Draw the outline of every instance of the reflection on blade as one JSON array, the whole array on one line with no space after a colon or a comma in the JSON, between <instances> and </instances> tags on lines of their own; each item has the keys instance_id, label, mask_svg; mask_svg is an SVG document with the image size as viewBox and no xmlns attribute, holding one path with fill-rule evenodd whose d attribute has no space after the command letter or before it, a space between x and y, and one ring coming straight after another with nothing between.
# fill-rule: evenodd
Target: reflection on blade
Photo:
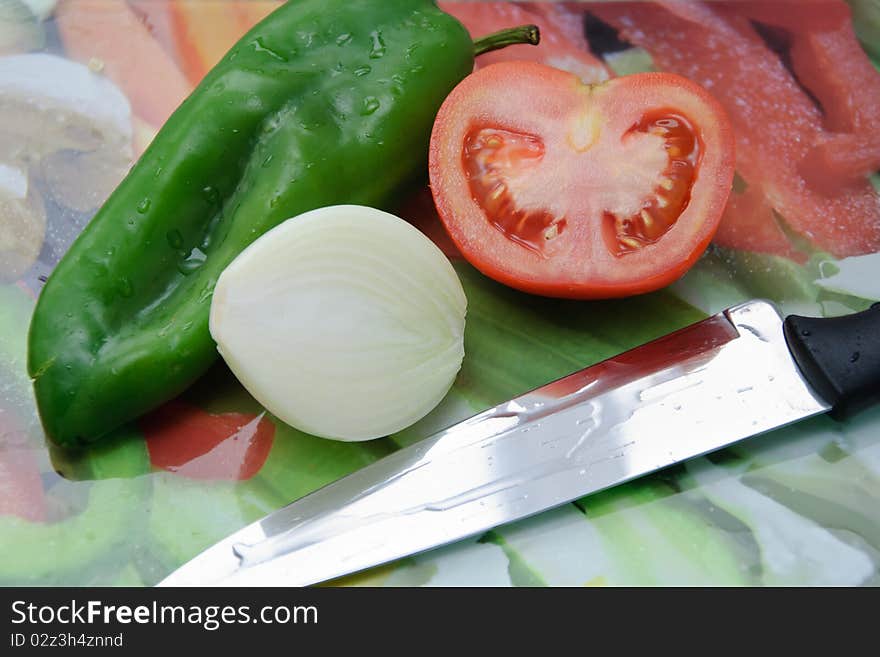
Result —
<instances>
[{"instance_id":1,"label":"reflection on blade","mask_svg":"<svg viewBox=\"0 0 880 657\"><path fill-rule=\"evenodd\" d=\"M357 571L485 531L777 427L829 409L802 380L784 344L780 314L768 303L752 301L520 396L383 459L264 518L209 549L164 580L162 585L308 585Z\"/></svg>"}]
</instances>

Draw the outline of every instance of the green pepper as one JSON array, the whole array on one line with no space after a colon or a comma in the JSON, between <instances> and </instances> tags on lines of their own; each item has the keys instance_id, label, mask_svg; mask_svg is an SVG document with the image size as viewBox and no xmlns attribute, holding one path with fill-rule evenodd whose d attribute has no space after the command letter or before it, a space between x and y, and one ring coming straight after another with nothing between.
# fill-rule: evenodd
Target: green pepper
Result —
<instances>
[{"instance_id":1,"label":"green pepper","mask_svg":"<svg viewBox=\"0 0 880 657\"><path fill-rule=\"evenodd\" d=\"M43 289L30 327L28 365L46 434L60 444L88 443L178 394L209 368L218 353L208 331L209 306L217 278L230 261L258 236L288 218L317 207L345 202L390 208L406 186L426 177L427 150L434 117L447 93L472 70L474 54L512 43L538 42L534 26L492 35L474 44L464 26L427 0L296 0L280 7L239 41L170 118L140 160L105 203L56 268Z\"/></svg>"}]
</instances>

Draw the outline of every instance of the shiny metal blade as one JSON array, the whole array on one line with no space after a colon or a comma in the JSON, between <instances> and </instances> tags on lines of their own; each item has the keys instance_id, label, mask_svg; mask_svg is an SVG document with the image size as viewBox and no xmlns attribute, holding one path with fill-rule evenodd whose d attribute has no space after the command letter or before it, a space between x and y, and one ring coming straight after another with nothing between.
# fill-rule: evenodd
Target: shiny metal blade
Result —
<instances>
[{"instance_id":1,"label":"shiny metal blade","mask_svg":"<svg viewBox=\"0 0 880 657\"><path fill-rule=\"evenodd\" d=\"M270 515L215 545L166 578L160 585L308 585L355 572L483 532L803 418L828 411L828 405L805 384L785 345L780 314L767 302L754 301L739 306L513 399L389 456Z\"/></svg>"}]
</instances>

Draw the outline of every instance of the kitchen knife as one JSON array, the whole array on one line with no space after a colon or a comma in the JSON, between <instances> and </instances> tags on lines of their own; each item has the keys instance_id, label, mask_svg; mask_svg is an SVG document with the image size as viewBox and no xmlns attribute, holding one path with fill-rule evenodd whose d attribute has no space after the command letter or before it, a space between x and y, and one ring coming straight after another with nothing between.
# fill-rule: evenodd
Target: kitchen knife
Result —
<instances>
[{"instance_id":1,"label":"kitchen knife","mask_svg":"<svg viewBox=\"0 0 880 657\"><path fill-rule=\"evenodd\" d=\"M195 557L160 583L165 586L294 586L325 581L471 536L802 419L827 412L840 420L880 400L880 305L850 316L821 319L781 315L771 303L752 300L494 407L370 465L291 504L242 529Z\"/></svg>"}]
</instances>

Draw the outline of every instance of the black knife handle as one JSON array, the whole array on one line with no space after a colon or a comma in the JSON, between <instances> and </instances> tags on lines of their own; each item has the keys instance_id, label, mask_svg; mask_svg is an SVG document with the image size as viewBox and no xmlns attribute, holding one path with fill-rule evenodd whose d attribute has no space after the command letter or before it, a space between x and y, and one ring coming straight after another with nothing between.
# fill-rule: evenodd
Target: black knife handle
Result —
<instances>
[{"instance_id":1,"label":"black knife handle","mask_svg":"<svg viewBox=\"0 0 880 657\"><path fill-rule=\"evenodd\" d=\"M830 318L815 318L791 315L784 320L784 334L789 349L804 377L819 395L831 405L830 415L838 420L845 419L880 401L880 303L876 303L867 310L846 316Z\"/></svg>"}]
</instances>

